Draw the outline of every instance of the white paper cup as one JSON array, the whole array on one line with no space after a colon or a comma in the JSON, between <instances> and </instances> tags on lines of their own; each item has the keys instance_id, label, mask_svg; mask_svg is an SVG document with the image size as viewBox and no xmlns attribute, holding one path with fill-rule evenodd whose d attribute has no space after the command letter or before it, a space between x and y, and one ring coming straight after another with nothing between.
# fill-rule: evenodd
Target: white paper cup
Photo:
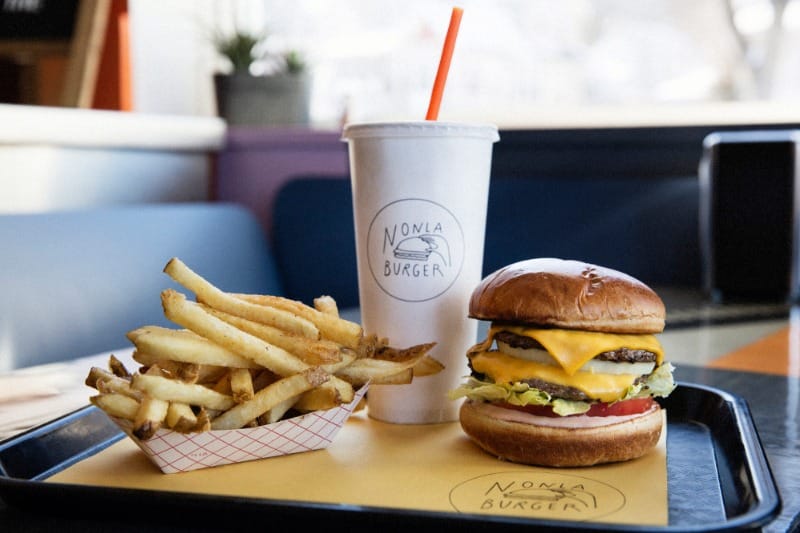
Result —
<instances>
[{"instance_id":1,"label":"white paper cup","mask_svg":"<svg viewBox=\"0 0 800 533\"><path fill-rule=\"evenodd\" d=\"M446 366L443 371L432 376L416 377L409 385L371 385L368 395L368 415L385 422L414 424L457 421L460 403L448 399L447 392L457 387L469 373L465 351L477 341L477 321L468 318L468 301L472 291L481 279L487 206L493 143L500 139L495 125L428 121L347 124L343 131L343 140L348 142L353 199L361 320L366 332L388 337L393 346L406 347L422 343L437 342L430 354Z\"/></svg>"}]
</instances>

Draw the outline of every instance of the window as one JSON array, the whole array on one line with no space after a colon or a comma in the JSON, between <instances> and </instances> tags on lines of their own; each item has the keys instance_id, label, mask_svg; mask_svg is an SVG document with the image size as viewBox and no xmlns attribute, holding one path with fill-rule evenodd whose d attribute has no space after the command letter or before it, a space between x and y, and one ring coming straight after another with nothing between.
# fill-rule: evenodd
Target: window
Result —
<instances>
[{"instance_id":1,"label":"window","mask_svg":"<svg viewBox=\"0 0 800 533\"><path fill-rule=\"evenodd\" d=\"M158 105L166 99L164 77L175 74L175 67L157 67L171 56L161 39L175 43L176 25L155 16L171 10L195 36L195 45L185 45L182 52L200 55L194 63L194 85L207 88L203 101L196 97L194 112L211 113L210 76L216 65L208 37L209 27L231 27L234 23L269 32L269 46L301 49L313 69L312 120L319 125L337 125L343 120L423 119L452 5L464 7L464 15L439 118L458 120L486 120L509 126L564 120L568 110L585 110L571 116L584 121L608 121L623 108L631 115L646 107L651 121L703 120L704 113L718 113L717 104L734 102L769 106L767 113L791 113L800 67L800 0L464 0L460 2L437 0L261 0L189 3L176 1L172 3L132 2L133 30L145 35L136 45L143 57L134 61L135 68L160 70L160 83L140 83L135 92L141 106ZM156 19L164 26L164 38L152 32ZM188 87L182 95L197 93Z\"/></svg>"}]
</instances>

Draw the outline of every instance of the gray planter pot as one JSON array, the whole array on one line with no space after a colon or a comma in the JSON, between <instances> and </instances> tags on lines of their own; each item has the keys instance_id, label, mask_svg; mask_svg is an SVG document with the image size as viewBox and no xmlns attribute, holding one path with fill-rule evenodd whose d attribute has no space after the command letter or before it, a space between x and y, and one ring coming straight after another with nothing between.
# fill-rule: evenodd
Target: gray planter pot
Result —
<instances>
[{"instance_id":1,"label":"gray planter pot","mask_svg":"<svg viewBox=\"0 0 800 533\"><path fill-rule=\"evenodd\" d=\"M309 77L306 73L294 74L281 74L270 76L253 76L248 74L239 73L230 75L215 74L214 78L218 115L232 125L307 125L309 121L309 94L310 86Z\"/></svg>"}]
</instances>

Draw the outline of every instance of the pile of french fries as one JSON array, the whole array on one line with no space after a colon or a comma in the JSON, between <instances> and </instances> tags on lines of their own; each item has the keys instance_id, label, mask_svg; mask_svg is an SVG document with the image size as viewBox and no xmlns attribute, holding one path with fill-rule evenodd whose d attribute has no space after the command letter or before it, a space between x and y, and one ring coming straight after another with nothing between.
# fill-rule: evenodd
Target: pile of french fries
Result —
<instances>
[{"instance_id":1,"label":"pile of french fries","mask_svg":"<svg viewBox=\"0 0 800 533\"><path fill-rule=\"evenodd\" d=\"M108 369L92 367L85 383L98 391L89 401L110 415L128 422L132 434L143 441L151 438L161 427L184 433L251 427L273 423L287 417L312 411L328 409L352 402L357 389L369 383L392 384L410 383L414 377L438 373L444 366L428 354L434 343L422 344L403 349L391 347L387 339L365 333L359 324L341 318L335 300L328 295L315 298L312 306L279 296L232 293L223 291L192 270L178 258L171 258L163 271L180 285L195 295L194 301L174 289L162 290L161 299L165 316L181 328L174 329L157 326L144 326L128 332L127 337L134 345L133 360L142 366L132 373L114 355L110 355Z\"/></svg>"}]
</instances>

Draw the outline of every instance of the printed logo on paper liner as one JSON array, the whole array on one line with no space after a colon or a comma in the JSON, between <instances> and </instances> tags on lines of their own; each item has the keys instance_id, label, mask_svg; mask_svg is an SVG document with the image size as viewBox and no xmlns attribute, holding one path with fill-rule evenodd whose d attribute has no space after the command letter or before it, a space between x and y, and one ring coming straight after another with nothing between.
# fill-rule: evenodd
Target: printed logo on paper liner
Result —
<instances>
[{"instance_id":1,"label":"printed logo on paper liner","mask_svg":"<svg viewBox=\"0 0 800 533\"><path fill-rule=\"evenodd\" d=\"M587 521L609 515L623 508L626 501L625 495L618 489L604 482L585 477L551 472L534 471L530 472L513 471L488 474L467 480L454 487L450 493L450 503L457 512L529 517L560 520Z\"/></svg>"},{"instance_id":2,"label":"printed logo on paper liner","mask_svg":"<svg viewBox=\"0 0 800 533\"><path fill-rule=\"evenodd\" d=\"M448 290L459 276L464 258L464 236L461 226L453 214L440 204L422 199L406 199L393 202L383 207L376 215L370 225L367 237L367 255L369 267L374 279L383 291L398 300L416 302L434 299Z\"/></svg>"}]
</instances>

